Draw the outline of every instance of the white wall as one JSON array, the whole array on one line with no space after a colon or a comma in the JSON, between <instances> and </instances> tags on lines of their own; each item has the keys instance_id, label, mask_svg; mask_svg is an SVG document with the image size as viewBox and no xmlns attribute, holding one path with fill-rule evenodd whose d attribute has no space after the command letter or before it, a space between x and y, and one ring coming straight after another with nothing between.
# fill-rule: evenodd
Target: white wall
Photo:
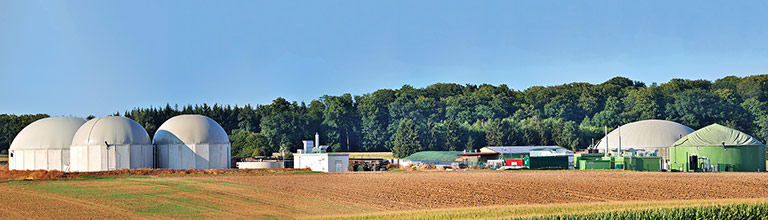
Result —
<instances>
[{"instance_id":1,"label":"white wall","mask_svg":"<svg viewBox=\"0 0 768 220\"><path fill-rule=\"evenodd\" d=\"M240 169L257 169L276 168L284 168L284 165L282 161L255 161L253 162L237 162L237 168Z\"/></svg>"},{"instance_id":2,"label":"white wall","mask_svg":"<svg viewBox=\"0 0 768 220\"><path fill-rule=\"evenodd\" d=\"M345 172L348 170L349 162L349 154L339 154L329 153L327 154L294 154L294 168L298 169L309 168L313 171L326 172Z\"/></svg>"},{"instance_id":3,"label":"white wall","mask_svg":"<svg viewBox=\"0 0 768 220\"><path fill-rule=\"evenodd\" d=\"M70 151L67 149L61 149L57 150L12 150L14 157L10 157L8 162L10 170L63 170L69 162L69 155Z\"/></svg>"},{"instance_id":4,"label":"white wall","mask_svg":"<svg viewBox=\"0 0 768 220\"><path fill-rule=\"evenodd\" d=\"M223 169L230 168L230 144L194 144L190 145L180 144L163 144L161 145L157 145L157 153L156 157L157 163L157 168L182 169Z\"/></svg>"},{"instance_id":5,"label":"white wall","mask_svg":"<svg viewBox=\"0 0 768 220\"><path fill-rule=\"evenodd\" d=\"M120 145L107 147L103 145L92 145L90 146L72 146L70 149L70 157L71 171L85 172L124 169L149 168L153 167L153 145Z\"/></svg>"}]
</instances>

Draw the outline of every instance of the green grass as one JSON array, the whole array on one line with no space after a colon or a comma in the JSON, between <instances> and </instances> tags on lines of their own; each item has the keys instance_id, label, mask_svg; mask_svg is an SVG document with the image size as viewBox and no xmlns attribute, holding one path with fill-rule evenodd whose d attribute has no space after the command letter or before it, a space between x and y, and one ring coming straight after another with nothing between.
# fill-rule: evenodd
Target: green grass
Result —
<instances>
[{"instance_id":1,"label":"green grass","mask_svg":"<svg viewBox=\"0 0 768 220\"><path fill-rule=\"evenodd\" d=\"M43 181L31 183L35 189L45 193L52 193L80 199L104 201L121 204L121 208L140 214L158 214L171 217L192 218L204 217L201 213L219 209L215 206L209 205L204 201L174 197L184 193L197 191L201 186L183 181L168 179L149 179L145 177L125 177L123 178L101 178L60 181ZM87 183L98 183L98 186L93 186ZM142 190L134 190L135 186Z\"/></svg>"},{"instance_id":2,"label":"green grass","mask_svg":"<svg viewBox=\"0 0 768 220\"><path fill-rule=\"evenodd\" d=\"M0 154L0 161L8 161L8 155L2 154Z\"/></svg>"}]
</instances>

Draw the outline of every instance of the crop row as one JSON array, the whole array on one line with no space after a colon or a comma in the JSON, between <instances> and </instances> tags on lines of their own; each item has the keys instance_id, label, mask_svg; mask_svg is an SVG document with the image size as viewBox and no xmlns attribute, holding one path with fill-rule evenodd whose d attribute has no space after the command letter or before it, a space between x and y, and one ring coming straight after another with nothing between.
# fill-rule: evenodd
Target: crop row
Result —
<instances>
[{"instance_id":1,"label":"crop row","mask_svg":"<svg viewBox=\"0 0 768 220\"><path fill-rule=\"evenodd\" d=\"M700 219L729 219L733 220L746 219L768 219L768 203L759 203L755 204L737 204L673 208L663 208L642 210L603 212L580 214L570 214L553 216L518 218L511 218L517 220L609 220L641 220L664 219L677 220Z\"/></svg>"}]
</instances>

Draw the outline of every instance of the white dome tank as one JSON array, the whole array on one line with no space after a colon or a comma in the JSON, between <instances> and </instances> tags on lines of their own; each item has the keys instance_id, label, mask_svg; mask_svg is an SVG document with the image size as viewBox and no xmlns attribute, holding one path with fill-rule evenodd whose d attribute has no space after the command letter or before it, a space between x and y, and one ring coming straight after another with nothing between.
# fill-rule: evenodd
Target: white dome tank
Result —
<instances>
[{"instance_id":1,"label":"white dome tank","mask_svg":"<svg viewBox=\"0 0 768 220\"><path fill-rule=\"evenodd\" d=\"M169 119L159 127L154 137L153 142L157 149L157 168L186 169L194 168L199 169L218 169L230 167L230 157L231 147L228 136L224 130L217 122L210 118L202 115L180 115Z\"/></svg>"},{"instance_id":2,"label":"white dome tank","mask_svg":"<svg viewBox=\"0 0 768 220\"><path fill-rule=\"evenodd\" d=\"M619 147L619 134L621 137L621 146L622 150L627 150L631 148L637 150L644 150L647 152L657 151L657 156L667 158L668 148L674 144L680 138L695 131L692 128L672 121L660 120L652 119L633 122L623 125L612 131L605 137L600 140L596 147L601 152L605 152L606 146L606 142L611 152Z\"/></svg>"},{"instance_id":3,"label":"white dome tank","mask_svg":"<svg viewBox=\"0 0 768 220\"><path fill-rule=\"evenodd\" d=\"M66 170L70 162L70 146L72 139L78 128L86 122L84 118L70 117L51 117L38 120L28 125L17 134L10 146L9 151L9 170Z\"/></svg>"},{"instance_id":4,"label":"white dome tank","mask_svg":"<svg viewBox=\"0 0 768 220\"><path fill-rule=\"evenodd\" d=\"M117 116L108 116L93 119L87 122L80 127L72 139L70 151L72 166L72 171L99 171L120 169L149 168L153 168L153 147L151 144L149 136L144 128L140 124L133 120L125 117Z\"/></svg>"}]
</instances>

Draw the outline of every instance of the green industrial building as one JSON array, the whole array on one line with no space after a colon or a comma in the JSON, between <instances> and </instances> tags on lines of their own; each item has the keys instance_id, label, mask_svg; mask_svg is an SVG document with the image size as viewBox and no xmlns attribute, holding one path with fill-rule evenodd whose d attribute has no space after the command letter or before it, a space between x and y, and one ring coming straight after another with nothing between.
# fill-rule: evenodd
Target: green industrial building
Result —
<instances>
[{"instance_id":1,"label":"green industrial building","mask_svg":"<svg viewBox=\"0 0 768 220\"><path fill-rule=\"evenodd\" d=\"M638 171L662 171L662 157L645 156L641 157L630 156L624 157L602 157L603 154L582 154L577 157L578 165L578 169L584 170L593 169L618 169Z\"/></svg>"},{"instance_id":2,"label":"green industrial building","mask_svg":"<svg viewBox=\"0 0 768 220\"><path fill-rule=\"evenodd\" d=\"M766 167L765 152L765 145L756 139L749 135L740 131L717 124L714 124L703 128L685 136L676 142L669 148L670 164L671 170L676 171L690 172L701 171L727 171L760 172L765 171Z\"/></svg>"}]
</instances>

